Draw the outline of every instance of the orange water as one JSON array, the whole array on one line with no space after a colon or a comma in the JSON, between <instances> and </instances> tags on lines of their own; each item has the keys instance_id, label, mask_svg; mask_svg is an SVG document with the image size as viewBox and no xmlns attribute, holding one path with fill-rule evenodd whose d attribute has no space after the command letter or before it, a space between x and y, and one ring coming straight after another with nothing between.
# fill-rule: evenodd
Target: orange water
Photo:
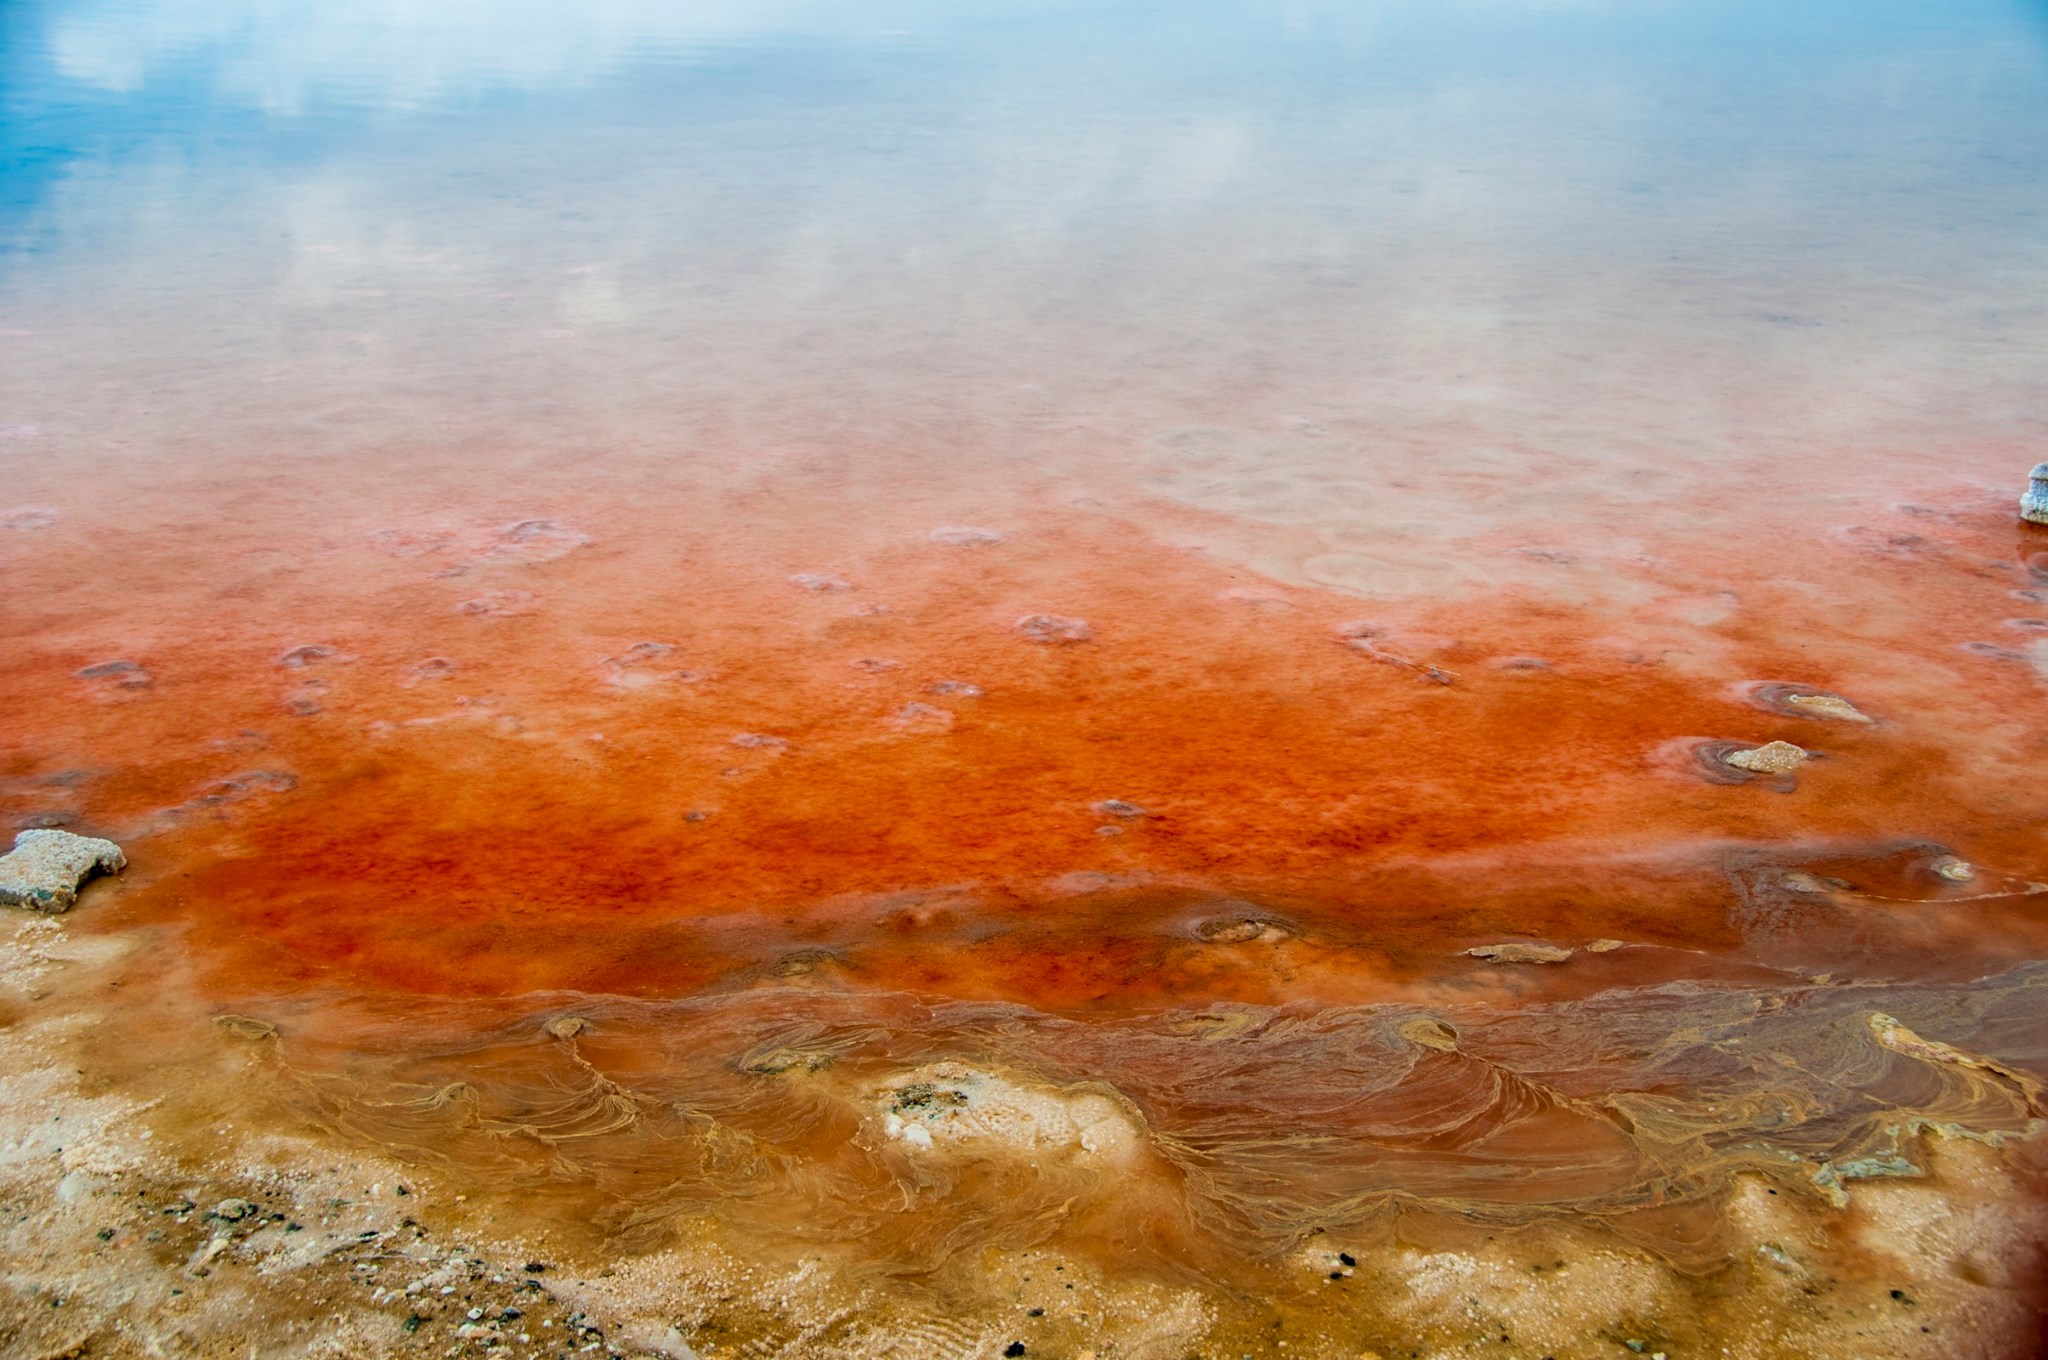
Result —
<instances>
[{"instance_id":1,"label":"orange water","mask_svg":"<svg viewBox=\"0 0 2048 1360\"><path fill-rule=\"evenodd\" d=\"M53 5L13 59L56 85L171 109L172 133L121 153L89 141L21 213L2 307L0 798L10 820L117 837L133 867L85 899L76 929L150 931L207 1013L275 1022L303 1113L409 1154L495 1165L474 1123L547 1131L569 1174L560 1207L633 1237L685 1205L762 1202L761 1231L863 1233L877 1189L840 1096L792 1094L783 1051L868 1081L945 1057L1117 1092L1165 1142L1151 1258L1200 1263L1219 1232L1270 1245L1409 1203L1499 1215L1636 1212L1707 1197L1740 1170L1910 1155L1912 1120L2015 1133L2041 1113L2009 1078L1956 1077L1874 1043L1871 1010L2014 1071L2042 1071L2048 804L2048 536L2012 512L2038 437L2039 265L2013 221L2043 206L2019 151L2041 141L2039 38L1970 10L1928 48L1904 10L1867 41L1796 32L1785 70L1738 60L1771 19L1744 11L1682 59L1654 23L1570 19L1519 63L1527 15L1486 36L1389 9L1392 53L1325 14L1298 32L1262 10L1147 20L1146 36L1043 15L912 35L712 38L627 25L624 55L534 68L451 39L428 74L303 51L260 96L188 56L233 39L185 34L126 86L105 13ZM670 1106L781 1147L775 1166L669 1154L702 1134ZM1796 777L1732 781L1708 742L1807 748ZM902 1227L885 1249L925 1263L1014 1220L965 1215L969 1228ZM1769 683L1845 696L1869 724L1771 708ZM1177 41L1250 86L1226 97L1166 70ZM1562 965L1489 964L1462 951L1510 941L1574 949ZM1145 39L1147 79L1101 86L1091 61ZM593 1023L568 1049L538 1027L566 1013ZM459 1079L479 1105L406 1104ZM1882 60L1903 63L1884 99L1862 83Z\"/></svg>"}]
</instances>

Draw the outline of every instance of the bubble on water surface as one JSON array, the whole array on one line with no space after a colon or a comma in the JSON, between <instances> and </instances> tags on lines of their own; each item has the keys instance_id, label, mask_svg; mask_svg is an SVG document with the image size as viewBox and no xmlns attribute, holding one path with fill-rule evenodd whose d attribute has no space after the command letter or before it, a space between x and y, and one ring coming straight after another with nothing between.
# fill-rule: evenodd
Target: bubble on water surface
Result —
<instances>
[{"instance_id":1,"label":"bubble on water surface","mask_svg":"<svg viewBox=\"0 0 2048 1360\"><path fill-rule=\"evenodd\" d=\"M1091 805L1091 810L1099 814L1125 818L1139 818L1147 815L1147 809L1125 800L1111 798Z\"/></svg>"},{"instance_id":2,"label":"bubble on water surface","mask_svg":"<svg viewBox=\"0 0 2048 1360\"><path fill-rule=\"evenodd\" d=\"M882 658L858 658L847 663L854 669L870 674L879 674L901 669L903 662Z\"/></svg>"},{"instance_id":3,"label":"bubble on water surface","mask_svg":"<svg viewBox=\"0 0 2048 1360\"><path fill-rule=\"evenodd\" d=\"M745 749L779 750L787 748L790 744L787 739L773 735L757 733L741 733L729 739L728 745Z\"/></svg>"},{"instance_id":4,"label":"bubble on water surface","mask_svg":"<svg viewBox=\"0 0 2048 1360\"><path fill-rule=\"evenodd\" d=\"M58 510L45 507L21 507L0 512L0 529L22 531L30 531L43 529L55 524L60 517Z\"/></svg>"},{"instance_id":5,"label":"bubble on water surface","mask_svg":"<svg viewBox=\"0 0 2048 1360\"><path fill-rule=\"evenodd\" d=\"M934 695L971 698L982 696L984 692L982 688L969 682L953 680L938 680L927 686L927 692Z\"/></svg>"},{"instance_id":6,"label":"bubble on water surface","mask_svg":"<svg viewBox=\"0 0 2048 1360\"><path fill-rule=\"evenodd\" d=\"M1013 628L1029 641L1043 645L1063 645L1089 642L1093 636L1092 630L1084 619L1042 613L1027 615L1019 619Z\"/></svg>"},{"instance_id":7,"label":"bubble on water surface","mask_svg":"<svg viewBox=\"0 0 2048 1360\"><path fill-rule=\"evenodd\" d=\"M825 573L807 573L796 573L789 578L791 583L807 591L827 593L849 591L853 588L850 583L839 576Z\"/></svg>"},{"instance_id":8,"label":"bubble on water surface","mask_svg":"<svg viewBox=\"0 0 2048 1360\"><path fill-rule=\"evenodd\" d=\"M351 659L337 648L321 644L308 644L290 648L278 658L277 665L290 669L300 669L323 663L340 663Z\"/></svg>"}]
</instances>

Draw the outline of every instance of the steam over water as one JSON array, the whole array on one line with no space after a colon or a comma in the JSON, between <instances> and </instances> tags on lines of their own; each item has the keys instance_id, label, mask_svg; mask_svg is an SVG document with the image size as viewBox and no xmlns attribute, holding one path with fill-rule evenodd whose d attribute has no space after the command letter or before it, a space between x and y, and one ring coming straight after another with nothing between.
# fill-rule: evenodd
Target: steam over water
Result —
<instances>
[{"instance_id":1,"label":"steam over water","mask_svg":"<svg viewBox=\"0 0 2048 1360\"><path fill-rule=\"evenodd\" d=\"M106 1080L162 1095L171 1139L211 1119L189 1075L232 1063L275 1125L386 1153L623 1260L715 1228L739 1252L827 1251L845 1277L904 1288L1040 1248L1140 1280L1295 1308L1288 1265L1319 1238L1362 1252L1486 1231L1585 1230L1690 1279L1750 1252L1726 1207L1752 1183L1837 1211L1869 1184L1930 1174L1929 1136L2009 1154L2014 1201L2035 1193L2048 1061L2048 533L2014 517L2028 466L2048 455L2048 13L2033 3L1036 3L30 0L0 21L0 820L117 839L132 868L85 893L66 930L147 942L93 1004ZM2037 1278L2011 1252L1984 1288L2035 1301Z\"/></svg>"}]
</instances>

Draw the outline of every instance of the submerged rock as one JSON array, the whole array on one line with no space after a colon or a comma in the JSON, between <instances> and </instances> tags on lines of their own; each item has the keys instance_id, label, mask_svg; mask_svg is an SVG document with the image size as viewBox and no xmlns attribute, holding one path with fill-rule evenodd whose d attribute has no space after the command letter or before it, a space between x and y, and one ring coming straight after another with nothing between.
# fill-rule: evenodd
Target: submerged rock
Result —
<instances>
[{"instance_id":1,"label":"submerged rock","mask_svg":"<svg viewBox=\"0 0 2048 1360\"><path fill-rule=\"evenodd\" d=\"M1194 928L1195 934L1209 944L1235 944L1262 941L1274 942L1296 938L1301 932L1289 923L1263 916L1251 915L1225 915L1198 922Z\"/></svg>"},{"instance_id":2,"label":"submerged rock","mask_svg":"<svg viewBox=\"0 0 2048 1360\"><path fill-rule=\"evenodd\" d=\"M1846 721L1867 724L1873 721L1848 701L1836 695L1823 693L1796 693L1785 696L1784 703L1789 707L1809 714Z\"/></svg>"},{"instance_id":3,"label":"submerged rock","mask_svg":"<svg viewBox=\"0 0 2048 1360\"><path fill-rule=\"evenodd\" d=\"M1573 949L1532 943L1505 942L1478 946L1462 951L1467 955L1483 959L1492 963L1556 963L1568 960L1574 953Z\"/></svg>"},{"instance_id":4,"label":"submerged rock","mask_svg":"<svg viewBox=\"0 0 2048 1360\"><path fill-rule=\"evenodd\" d=\"M1739 769L1760 774L1788 774L1802 766L1810 756L1805 750L1788 742L1777 740L1755 747L1731 752L1721 757L1727 764Z\"/></svg>"},{"instance_id":5,"label":"submerged rock","mask_svg":"<svg viewBox=\"0 0 2048 1360\"><path fill-rule=\"evenodd\" d=\"M125 856L114 842L55 830L33 829L18 833L13 851L0 859L0 904L23 906L33 910L57 913L67 911L75 902L79 886L97 871L117 872L126 866Z\"/></svg>"},{"instance_id":6,"label":"submerged rock","mask_svg":"<svg viewBox=\"0 0 2048 1360\"><path fill-rule=\"evenodd\" d=\"M1841 695L1813 686L1784 682L1766 682L1750 688L1748 697L1757 707L1787 716L1810 717L1866 725L1874 725L1874 720Z\"/></svg>"},{"instance_id":7,"label":"submerged rock","mask_svg":"<svg viewBox=\"0 0 2048 1360\"><path fill-rule=\"evenodd\" d=\"M975 546L1003 542L1003 535L997 531L973 526L941 526L930 531L927 537L933 542L950 546Z\"/></svg>"},{"instance_id":8,"label":"submerged rock","mask_svg":"<svg viewBox=\"0 0 2048 1360\"><path fill-rule=\"evenodd\" d=\"M953 1062L938 1062L908 1073L872 1094L884 1137L916 1152L951 1147L984 1155L999 1150L1038 1155L1063 1153L1087 1159L1125 1160L1141 1148L1145 1137L1138 1115L1112 1093L1100 1088L1039 1085Z\"/></svg>"},{"instance_id":9,"label":"submerged rock","mask_svg":"<svg viewBox=\"0 0 2048 1360\"><path fill-rule=\"evenodd\" d=\"M1048 614L1031 614L1019 619L1013 627L1028 640L1044 645L1055 645L1081 643L1091 640L1093 636L1092 630L1086 621L1077 618Z\"/></svg>"}]
</instances>

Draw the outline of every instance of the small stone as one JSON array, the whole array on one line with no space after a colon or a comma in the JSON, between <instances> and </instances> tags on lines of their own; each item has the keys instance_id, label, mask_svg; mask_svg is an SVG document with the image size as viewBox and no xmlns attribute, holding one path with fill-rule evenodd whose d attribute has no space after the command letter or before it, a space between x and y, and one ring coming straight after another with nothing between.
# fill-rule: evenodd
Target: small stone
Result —
<instances>
[{"instance_id":1,"label":"small stone","mask_svg":"<svg viewBox=\"0 0 2048 1360\"><path fill-rule=\"evenodd\" d=\"M2030 485L2020 502L2020 514L2022 519L2035 523L2048 524L2048 461L2035 465L2030 474Z\"/></svg>"},{"instance_id":2,"label":"small stone","mask_svg":"<svg viewBox=\"0 0 2048 1360\"><path fill-rule=\"evenodd\" d=\"M1625 941L1611 939L1599 939L1588 943L1585 947L1587 952L1598 953L1611 952L1625 947Z\"/></svg>"},{"instance_id":3,"label":"small stone","mask_svg":"<svg viewBox=\"0 0 2048 1360\"><path fill-rule=\"evenodd\" d=\"M1092 630L1085 620L1050 614L1031 614L1019 619L1014 626L1027 640L1044 645L1057 645L1083 643L1092 640Z\"/></svg>"},{"instance_id":4,"label":"small stone","mask_svg":"<svg viewBox=\"0 0 2048 1360\"><path fill-rule=\"evenodd\" d=\"M1804 749L1785 741L1773 741L1761 746L1736 751L1722 757L1728 765L1754 773L1773 774L1786 774L1798 769L1810 758Z\"/></svg>"},{"instance_id":5,"label":"small stone","mask_svg":"<svg viewBox=\"0 0 2048 1360\"><path fill-rule=\"evenodd\" d=\"M1572 949L1539 944L1507 942L1496 944L1478 946L1462 951L1466 955L1480 958L1493 963L1556 963L1568 960L1574 954Z\"/></svg>"},{"instance_id":6,"label":"small stone","mask_svg":"<svg viewBox=\"0 0 2048 1360\"><path fill-rule=\"evenodd\" d=\"M230 1198L219 1202L214 1211L214 1217L231 1222L237 1222L255 1215L258 1207L246 1199Z\"/></svg>"},{"instance_id":7,"label":"small stone","mask_svg":"<svg viewBox=\"0 0 2048 1360\"><path fill-rule=\"evenodd\" d=\"M544 1032L552 1037L565 1040L573 1038L587 1031L590 1027L590 1022L584 1018L572 1015L553 1017L543 1025Z\"/></svg>"},{"instance_id":8,"label":"small stone","mask_svg":"<svg viewBox=\"0 0 2048 1360\"><path fill-rule=\"evenodd\" d=\"M113 842L56 830L30 829L17 834L12 852L0 858L0 904L21 906L34 910L55 913L67 911L76 901L78 886L97 871L117 872L126 867L125 855Z\"/></svg>"}]
</instances>

